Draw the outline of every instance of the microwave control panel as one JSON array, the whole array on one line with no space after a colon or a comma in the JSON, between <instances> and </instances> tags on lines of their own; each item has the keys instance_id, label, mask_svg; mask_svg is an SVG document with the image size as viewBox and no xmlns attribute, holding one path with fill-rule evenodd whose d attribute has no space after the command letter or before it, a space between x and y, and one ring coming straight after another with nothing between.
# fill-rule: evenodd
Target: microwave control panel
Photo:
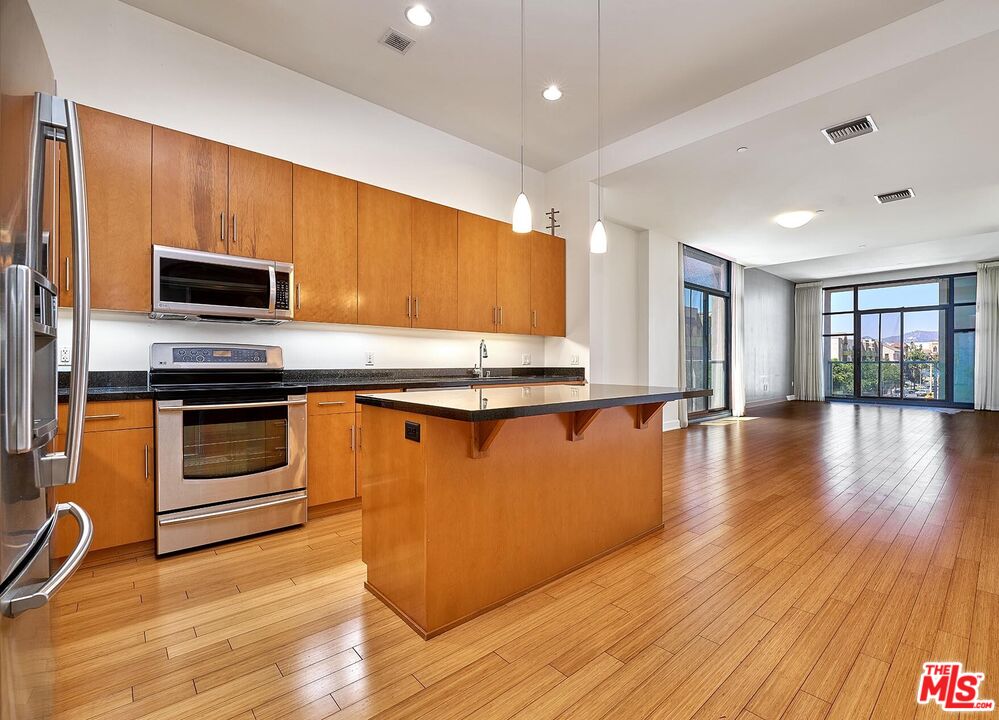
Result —
<instances>
[{"instance_id":1,"label":"microwave control panel","mask_svg":"<svg viewBox=\"0 0 999 720\"><path fill-rule=\"evenodd\" d=\"M290 281L287 275L280 275L276 278L275 299L275 310L290 310Z\"/></svg>"}]
</instances>

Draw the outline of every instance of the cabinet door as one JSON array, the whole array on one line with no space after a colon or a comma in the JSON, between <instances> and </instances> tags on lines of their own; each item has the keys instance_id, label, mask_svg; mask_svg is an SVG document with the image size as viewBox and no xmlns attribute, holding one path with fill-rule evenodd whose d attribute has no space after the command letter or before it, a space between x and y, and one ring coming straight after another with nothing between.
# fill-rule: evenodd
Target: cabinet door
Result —
<instances>
[{"instance_id":1,"label":"cabinet door","mask_svg":"<svg viewBox=\"0 0 999 720\"><path fill-rule=\"evenodd\" d=\"M565 262L565 242L563 238L535 231L531 247L531 288L532 310L532 334L547 336L564 336L566 331L565 322L566 269Z\"/></svg>"},{"instance_id":2,"label":"cabinet door","mask_svg":"<svg viewBox=\"0 0 999 720\"><path fill-rule=\"evenodd\" d=\"M154 513L153 430L149 428L86 432L78 482L74 485L55 488L55 497L58 502L74 501L83 507L94 521L94 535L91 551L154 539ZM74 522L61 522L57 528L53 551L56 557L66 556L76 544L78 532ZM57 448L64 448L66 438L60 434L56 441Z\"/></svg>"},{"instance_id":3,"label":"cabinet door","mask_svg":"<svg viewBox=\"0 0 999 720\"><path fill-rule=\"evenodd\" d=\"M331 323L357 323L357 185L355 181L296 165L293 171L293 239L296 289L295 296L295 319Z\"/></svg>"},{"instance_id":4,"label":"cabinet door","mask_svg":"<svg viewBox=\"0 0 999 720\"><path fill-rule=\"evenodd\" d=\"M292 164L286 161L234 147L229 147L229 210L232 222L228 250L229 254L291 263L293 259L292 185L293 181Z\"/></svg>"},{"instance_id":5,"label":"cabinet door","mask_svg":"<svg viewBox=\"0 0 999 720\"><path fill-rule=\"evenodd\" d=\"M457 272L457 213L455 209L420 200L413 199L412 292L414 299L412 327L443 329L458 329Z\"/></svg>"},{"instance_id":6,"label":"cabinet door","mask_svg":"<svg viewBox=\"0 0 999 720\"><path fill-rule=\"evenodd\" d=\"M458 216L458 311L459 329L480 332L492 332L496 331L497 267L497 247L499 223L491 219L459 211Z\"/></svg>"},{"instance_id":7,"label":"cabinet door","mask_svg":"<svg viewBox=\"0 0 999 720\"><path fill-rule=\"evenodd\" d=\"M91 303L92 308L146 312L151 310L151 157L152 125L83 106L78 106L84 156L90 241ZM60 265L62 272L60 287L60 305L72 306L72 237L71 214L65 146L62 145L59 230Z\"/></svg>"},{"instance_id":8,"label":"cabinet door","mask_svg":"<svg viewBox=\"0 0 999 720\"><path fill-rule=\"evenodd\" d=\"M355 497L355 412L312 416L308 417L308 503L310 507Z\"/></svg>"},{"instance_id":9,"label":"cabinet door","mask_svg":"<svg viewBox=\"0 0 999 720\"><path fill-rule=\"evenodd\" d=\"M531 245L534 233L514 233L510 225L501 224L498 231L497 254L497 283L498 331L506 333L531 334Z\"/></svg>"},{"instance_id":10,"label":"cabinet door","mask_svg":"<svg viewBox=\"0 0 999 720\"><path fill-rule=\"evenodd\" d=\"M227 145L160 127L154 127L152 133L152 240L154 244L220 253L226 253L228 211L228 175L229 149Z\"/></svg>"},{"instance_id":11,"label":"cabinet door","mask_svg":"<svg viewBox=\"0 0 999 720\"><path fill-rule=\"evenodd\" d=\"M359 183L358 192L358 323L365 325L410 327L412 311L412 247L413 197Z\"/></svg>"}]
</instances>

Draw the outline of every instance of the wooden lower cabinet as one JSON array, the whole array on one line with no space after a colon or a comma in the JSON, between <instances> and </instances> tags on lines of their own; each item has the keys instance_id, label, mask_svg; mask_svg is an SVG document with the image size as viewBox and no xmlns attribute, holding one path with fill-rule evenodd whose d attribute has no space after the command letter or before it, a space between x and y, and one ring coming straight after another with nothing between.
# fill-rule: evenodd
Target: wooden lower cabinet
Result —
<instances>
[{"instance_id":1,"label":"wooden lower cabinet","mask_svg":"<svg viewBox=\"0 0 999 720\"><path fill-rule=\"evenodd\" d=\"M355 413L352 411L334 414L311 415L308 419L308 507L350 499L356 496L355 477L355 454L356 440Z\"/></svg>"},{"instance_id":2,"label":"wooden lower cabinet","mask_svg":"<svg viewBox=\"0 0 999 720\"><path fill-rule=\"evenodd\" d=\"M85 432L79 477L75 485L56 488L55 497L58 502L73 501L82 506L93 519L94 533L91 551L154 539L154 440L152 427L131 429ZM65 520L58 525L53 546L55 557L65 557L77 543L78 531L75 523ZM58 436L57 447L64 447L65 436Z\"/></svg>"}]
</instances>

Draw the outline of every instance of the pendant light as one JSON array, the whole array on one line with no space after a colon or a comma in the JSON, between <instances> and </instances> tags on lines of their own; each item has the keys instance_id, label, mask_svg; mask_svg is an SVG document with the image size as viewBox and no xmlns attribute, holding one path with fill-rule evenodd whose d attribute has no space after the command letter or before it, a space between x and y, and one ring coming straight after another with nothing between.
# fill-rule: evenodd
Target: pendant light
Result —
<instances>
[{"instance_id":1,"label":"pendant light","mask_svg":"<svg viewBox=\"0 0 999 720\"><path fill-rule=\"evenodd\" d=\"M597 175L598 217L592 229L590 239L590 252L596 254L603 254L607 252L607 235L602 219L601 155L601 123L600 86L601 64L601 23L600 0L597 0L597 71L596 88L597 110Z\"/></svg>"},{"instance_id":2,"label":"pendant light","mask_svg":"<svg viewBox=\"0 0 999 720\"><path fill-rule=\"evenodd\" d=\"M524 0L521 0L521 122L521 141L520 152L521 174L521 191L516 200L513 211L512 228L514 232L523 234L531 232L533 228L533 223L530 205L524 189L525 168L524 161L525 120L524 106L525 86L525 31Z\"/></svg>"}]
</instances>

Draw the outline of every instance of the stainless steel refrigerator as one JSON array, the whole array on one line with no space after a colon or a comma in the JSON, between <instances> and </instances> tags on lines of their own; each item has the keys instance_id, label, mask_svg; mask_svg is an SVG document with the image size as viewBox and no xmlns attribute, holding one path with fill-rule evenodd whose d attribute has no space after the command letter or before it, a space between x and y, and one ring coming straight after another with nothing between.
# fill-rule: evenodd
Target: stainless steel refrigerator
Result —
<instances>
[{"instance_id":1,"label":"stainless steel refrigerator","mask_svg":"<svg viewBox=\"0 0 999 720\"><path fill-rule=\"evenodd\" d=\"M82 562L92 538L92 523L84 509L73 503L55 503L52 488L76 482L82 446L90 328L88 243L83 155L75 104L54 95L56 87L45 47L27 0L0 0L0 720L40 720L52 715L53 661L48 602ZM72 245L71 252L65 252L73 291L72 366L67 428L58 428L57 397L57 365L58 237ZM79 540L65 561L53 561L50 546L56 524L73 520L79 525ZM64 154L68 170L71 227L59 232L59 164ZM65 433L65 451L53 452L52 443L57 433Z\"/></svg>"}]
</instances>

